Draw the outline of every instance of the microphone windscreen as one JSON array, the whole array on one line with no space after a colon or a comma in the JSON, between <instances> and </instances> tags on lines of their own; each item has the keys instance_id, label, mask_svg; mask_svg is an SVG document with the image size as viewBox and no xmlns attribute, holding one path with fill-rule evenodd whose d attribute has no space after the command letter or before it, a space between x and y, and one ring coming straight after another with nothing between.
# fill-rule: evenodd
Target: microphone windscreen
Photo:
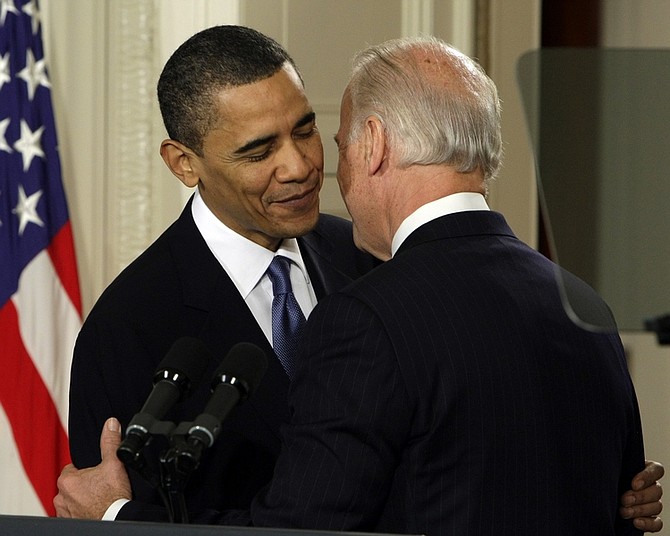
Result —
<instances>
[{"instance_id":1,"label":"microphone windscreen","mask_svg":"<svg viewBox=\"0 0 670 536\"><path fill-rule=\"evenodd\" d=\"M233 346L214 374L213 387L222 381L222 378L231 377L243 384L246 391L246 395L249 396L256 390L268 366L266 354L259 347L254 344L246 342L241 342Z\"/></svg>"},{"instance_id":2,"label":"microphone windscreen","mask_svg":"<svg viewBox=\"0 0 670 536\"><path fill-rule=\"evenodd\" d=\"M156 370L156 376L162 375L164 371L176 372L184 376L189 380L191 385L197 385L200 381L209 362L211 362L212 355L207 346L199 339L192 337L183 337L176 340L159 365Z\"/></svg>"}]
</instances>

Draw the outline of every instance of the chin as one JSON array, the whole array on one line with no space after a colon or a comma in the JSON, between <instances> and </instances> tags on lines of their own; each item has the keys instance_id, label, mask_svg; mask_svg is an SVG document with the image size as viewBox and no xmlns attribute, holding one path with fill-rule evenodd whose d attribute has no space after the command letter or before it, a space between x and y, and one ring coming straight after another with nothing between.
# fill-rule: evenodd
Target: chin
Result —
<instances>
[{"instance_id":1,"label":"chin","mask_svg":"<svg viewBox=\"0 0 670 536\"><path fill-rule=\"evenodd\" d=\"M319 214L318 210L312 217L305 217L298 221L287 224L284 228L285 230L284 235L287 237L299 237L308 233L314 229L318 222Z\"/></svg>"}]
</instances>

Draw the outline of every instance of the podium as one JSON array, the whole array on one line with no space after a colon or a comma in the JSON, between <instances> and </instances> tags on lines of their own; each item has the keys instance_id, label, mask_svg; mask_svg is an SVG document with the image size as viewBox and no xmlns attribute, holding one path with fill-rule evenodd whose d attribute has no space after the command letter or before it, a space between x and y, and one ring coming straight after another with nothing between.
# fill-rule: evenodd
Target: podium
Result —
<instances>
[{"instance_id":1,"label":"podium","mask_svg":"<svg viewBox=\"0 0 670 536\"><path fill-rule=\"evenodd\" d=\"M41 517L0 515L0 535L5 536L121 536L292 536L332 536L345 534L351 536L367 534L363 533L307 530L203 525L176 524L118 521L98 521ZM378 534L374 536L384 536Z\"/></svg>"}]
</instances>

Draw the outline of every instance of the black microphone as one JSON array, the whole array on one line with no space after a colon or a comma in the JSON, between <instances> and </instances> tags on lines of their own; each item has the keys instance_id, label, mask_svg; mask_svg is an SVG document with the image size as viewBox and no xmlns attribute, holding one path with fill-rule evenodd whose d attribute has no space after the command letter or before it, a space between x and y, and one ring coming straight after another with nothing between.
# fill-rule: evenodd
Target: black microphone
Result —
<instances>
[{"instance_id":1,"label":"black microphone","mask_svg":"<svg viewBox=\"0 0 670 536\"><path fill-rule=\"evenodd\" d=\"M165 415L170 408L177 402L183 399L191 392L191 388L198 384L211 357L211 353L201 340L190 337L182 337L175 342L156 369L153 380L153 389L139 413L134 416L127 428L125 437L117 451L117 457L126 464L135 464L139 462L139 456L141 449L149 442L152 426Z\"/></svg>"},{"instance_id":2,"label":"black microphone","mask_svg":"<svg viewBox=\"0 0 670 536\"><path fill-rule=\"evenodd\" d=\"M222 423L229 413L237 404L242 402L254 393L267 369L267 359L265 353L257 346L251 343L242 342L233 346L214 374L212 382L212 395L207 405L203 411L193 422L189 430L189 440L195 439L205 447L211 447L214 442L219 435Z\"/></svg>"}]
</instances>

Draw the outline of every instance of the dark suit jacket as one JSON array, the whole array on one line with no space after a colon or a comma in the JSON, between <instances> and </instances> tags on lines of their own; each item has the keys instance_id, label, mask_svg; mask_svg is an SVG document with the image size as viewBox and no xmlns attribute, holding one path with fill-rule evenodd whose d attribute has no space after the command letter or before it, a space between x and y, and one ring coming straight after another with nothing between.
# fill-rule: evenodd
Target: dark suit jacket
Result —
<instances>
[{"instance_id":1,"label":"dark suit jacket","mask_svg":"<svg viewBox=\"0 0 670 536\"><path fill-rule=\"evenodd\" d=\"M304 352L288 397L294 413L271 486L254 501L251 513L255 525L439 535L557 535L604 535L634 532L632 525L617 516L619 497L644 462L640 418L618 333L587 330L573 322L562 301L556 266L517 239L499 213L478 211L447 215L420 227L406 240L395 257L346 288L322 300L309 318ZM560 280L593 320L614 325L608 308L590 288L570 275Z\"/></svg>"},{"instance_id":2,"label":"dark suit jacket","mask_svg":"<svg viewBox=\"0 0 670 536\"><path fill-rule=\"evenodd\" d=\"M193 513L213 508L248 508L252 497L269 481L280 449L279 426L288 420L287 393L289 381L258 324L232 282L208 248L193 222L190 201L178 220L120 275L104 292L85 321L76 343L71 378L69 427L71 453L74 464L80 468L99 464L99 436L104 420L111 416L119 418L124 428L141 407L152 389L153 374L173 342L183 336L199 337L216 356L196 391L164 418L177 423L191 420L203 410L210 395L208 384L213 372L231 347L238 342L251 342L263 349L268 357L269 366L260 386L251 399L234 409L227 419L215 446L207 451L186 492L189 508ZM371 267L372 259L354 248L350 222L323 214L315 230L298 242L318 299L344 286ZM162 505L153 487L131 472L134 497L140 501L123 508L121 518L160 519L165 512L144 511L144 502ZM149 447L147 461L156 460L165 447L157 438Z\"/></svg>"}]
</instances>

